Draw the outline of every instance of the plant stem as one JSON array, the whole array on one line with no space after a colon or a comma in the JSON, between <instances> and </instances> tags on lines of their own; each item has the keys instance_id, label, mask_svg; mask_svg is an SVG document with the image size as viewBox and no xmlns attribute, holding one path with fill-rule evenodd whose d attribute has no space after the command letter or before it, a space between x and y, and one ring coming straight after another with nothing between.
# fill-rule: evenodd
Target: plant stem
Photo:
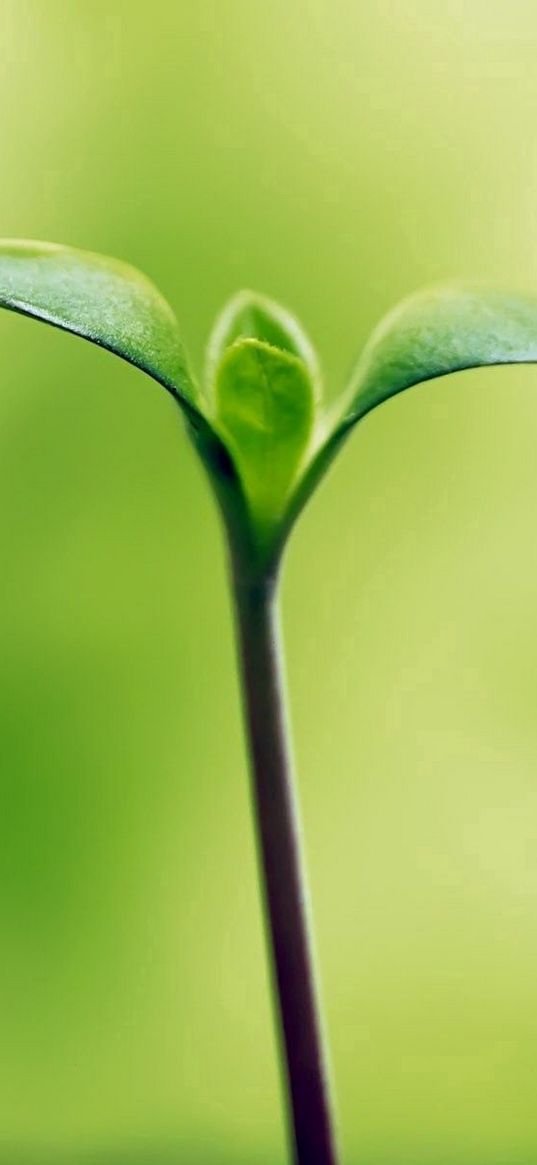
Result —
<instances>
[{"instance_id":1,"label":"plant stem","mask_svg":"<svg viewBox=\"0 0 537 1165\"><path fill-rule=\"evenodd\" d=\"M289 1127L296 1165L337 1165L338 1160L330 1095L326 1050L324 1045L309 920L305 878L286 718L277 604L277 583L274 579L241 577L240 568L235 566L232 577L246 732L249 747L254 811L262 886L274 988L278 1004L278 1024L287 1085Z\"/></svg>"}]
</instances>

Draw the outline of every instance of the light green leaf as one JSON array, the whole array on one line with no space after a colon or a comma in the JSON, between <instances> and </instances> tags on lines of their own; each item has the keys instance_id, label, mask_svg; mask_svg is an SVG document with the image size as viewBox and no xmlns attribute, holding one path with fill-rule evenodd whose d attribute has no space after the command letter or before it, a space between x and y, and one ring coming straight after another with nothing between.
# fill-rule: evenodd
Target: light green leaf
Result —
<instances>
[{"instance_id":1,"label":"light green leaf","mask_svg":"<svg viewBox=\"0 0 537 1165\"><path fill-rule=\"evenodd\" d=\"M224 353L216 374L216 396L217 422L237 466L258 531L273 526L282 511L311 436L314 413L314 395L310 377L304 363L294 355L257 340L246 339L236 341Z\"/></svg>"},{"instance_id":2,"label":"light green leaf","mask_svg":"<svg viewBox=\"0 0 537 1165\"><path fill-rule=\"evenodd\" d=\"M228 302L217 319L208 343L206 365L206 380L209 393L213 391L218 366L226 349L239 339L256 339L300 358L308 369L316 398L321 394L321 378L317 355L313 346L296 318L279 304L264 296L246 290L238 293Z\"/></svg>"},{"instance_id":3,"label":"light green leaf","mask_svg":"<svg viewBox=\"0 0 537 1165\"><path fill-rule=\"evenodd\" d=\"M162 384L190 411L197 413L196 392L189 372L174 313L151 281L133 267L114 259L60 245L20 240L0 240L0 306L38 319L80 336L114 353L147 373Z\"/></svg>"},{"instance_id":4,"label":"light green leaf","mask_svg":"<svg viewBox=\"0 0 537 1165\"><path fill-rule=\"evenodd\" d=\"M362 354L351 382L348 405L341 427L346 428L384 401L411 386L452 372L490 365L532 362L537 361L537 299L527 296L504 293L500 291L453 284L422 291L402 301L376 328Z\"/></svg>"}]
</instances>

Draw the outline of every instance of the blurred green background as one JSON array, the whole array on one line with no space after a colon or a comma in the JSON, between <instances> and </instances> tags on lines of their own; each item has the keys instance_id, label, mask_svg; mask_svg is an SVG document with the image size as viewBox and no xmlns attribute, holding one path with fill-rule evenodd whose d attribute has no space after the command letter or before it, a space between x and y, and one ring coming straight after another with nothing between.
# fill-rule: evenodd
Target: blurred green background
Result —
<instances>
[{"instance_id":1,"label":"blurred green background","mask_svg":"<svg viewBox=\"0 0 537 1165\"><path fill-rule=\"evenodd\" d=\"M284 1165L286 1160L222 545L213 505L171 400L140 373L70 337L3 314L0 407L0 1165ZM537 716L537 369L462 374L397 398L364 421L297 530L288 557L283 596L289 681L316 925L346 1165L529 1165L537 1158ZM440 278L466 276L525 289L537 289L537 14L533 0L272 0L269 5L243 0L2 0L0 7L0 234L62 241L124 257L150 274L176 308L193 361L199 368L205 336L223 299L245 284L275 296L297 311L318 344L332 395L374 323L403 293Z\"/></svg>"}]
</instances>

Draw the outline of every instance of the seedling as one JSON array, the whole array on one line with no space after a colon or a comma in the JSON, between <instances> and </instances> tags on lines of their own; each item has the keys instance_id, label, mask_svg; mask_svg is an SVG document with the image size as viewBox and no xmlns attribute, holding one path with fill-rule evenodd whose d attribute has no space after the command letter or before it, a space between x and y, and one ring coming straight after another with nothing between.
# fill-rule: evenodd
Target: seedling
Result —
<instances>
[{"instance_id":1,"label":"seedling","mask_svg":"<svg viewBox=\"0 0 537 1165\"><path fill-rule=\"evenodd\" d=\"M206 470L220 509L228 552L230 585L236 618L237 642L264 903L282 1053L285 1096L293 1156L297 1165L336 1165L338 1159L327 1060L320 1015L286 716L276 599L282 554L295 521L353 427L373 409L404 389L451 372L482 366L537 361L537 299L453 284L421 292L402 302L374 331L341 398L331 410L323 404L321 375L316 353L298 322L278 305L248 291L233 298L217 321L208 345L204 385L199 387L188 366L175 315L153 284L135 269L115 260L61 246L23 241L0 242L0 305L86 338L138 367L165 387L183 411L187 430Z\"/></svg>"}]
</instances>

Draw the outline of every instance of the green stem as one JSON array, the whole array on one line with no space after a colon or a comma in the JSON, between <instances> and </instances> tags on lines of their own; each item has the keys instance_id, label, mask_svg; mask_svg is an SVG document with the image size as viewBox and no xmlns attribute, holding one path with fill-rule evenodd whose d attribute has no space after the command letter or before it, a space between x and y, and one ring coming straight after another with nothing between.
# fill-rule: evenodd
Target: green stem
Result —
<instances>
[{"instance_id":1,"label":"green stem","mask_svg":"<svg viewBox=\"0 0 537 1165\"><path fill-rule=\"evenodd\" d=\"M242 577L239 565L234 566L232 576L246 731L249 746L254 810L267 929L275 993L278 1003L278 1024L287 1085L289 1127L296 1165L338 1165L327 1065L313 955L306 887L286 719L277 607L277 583L272 579Z\"/></svg>"}]
</instances>

